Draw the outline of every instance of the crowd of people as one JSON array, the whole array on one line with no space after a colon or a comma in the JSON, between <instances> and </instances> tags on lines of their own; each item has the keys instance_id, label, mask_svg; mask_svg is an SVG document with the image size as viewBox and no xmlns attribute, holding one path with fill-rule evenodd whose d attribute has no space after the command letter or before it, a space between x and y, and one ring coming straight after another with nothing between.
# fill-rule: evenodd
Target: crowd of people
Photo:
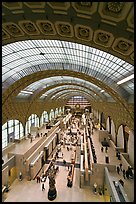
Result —
<instances>
[{"instance_id":1,"label":"crowd of people","mask_svg":"<svg viewBox=\"0 0 136 204\"><path fill-rule=\"evenodd\" d=\"M125 168L124 169L122 163L118 164L120 165L117 165L116 169L118 174L120 174L121 171L123 175L124 180L125 179L127 178L128 179L133 179L133 171L132 170L133 168L129 166L128 167L126 171Z\"/></svg>"}]
</instances>

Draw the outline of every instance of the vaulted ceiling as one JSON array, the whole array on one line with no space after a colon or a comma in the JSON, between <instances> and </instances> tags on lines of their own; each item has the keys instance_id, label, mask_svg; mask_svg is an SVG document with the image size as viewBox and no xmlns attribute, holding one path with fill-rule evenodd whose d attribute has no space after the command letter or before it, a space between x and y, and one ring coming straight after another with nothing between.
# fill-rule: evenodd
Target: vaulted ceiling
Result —
<instances>
[{"instance_id":1,"label":"vaulted ceiling","mask_svg":"<svg viewBox=\"0 0 136 204\"><path fill-rule=\"evenodd\" d=\"M9 98L15 100L57 100L58 97L66 102L71 97L76 94L83 95L91 101L108 101L117 102L127 109L128 104L133 102L134 90L134 78L120 85L116 83L124 78L134 74L134 2L2 2L2 76L3 106ZM33 94L25 94L21 93L22 90L31 91ZM65 92L69 94L64 100Z\"/></svg>"}]
</instances>

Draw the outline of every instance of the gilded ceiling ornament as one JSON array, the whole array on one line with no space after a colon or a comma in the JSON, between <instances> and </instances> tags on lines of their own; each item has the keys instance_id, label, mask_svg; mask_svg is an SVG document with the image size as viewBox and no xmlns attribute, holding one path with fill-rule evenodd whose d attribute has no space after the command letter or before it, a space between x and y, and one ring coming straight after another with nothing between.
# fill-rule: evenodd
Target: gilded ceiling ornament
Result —
<instances>
[{"instance_id":1,"label":"gilded ceiling ornament","mask_svg":"<svg viewBox=\"0 0 136 204\"><path fill-rule=\"evenodd\" d=\"M20 30L17 28L18 27L13 24L9 24L11 25L7 25L6 27L11 33L15 35L20 34L21 34Z\"/></svg>"},{"instance_id":2,"label":"gilded ceiling ornament","mask_svg":"<svg viewBox=\"0 0 136 204\"><path fill-rule=\"evenodd\" d=\"M45 32L49 32L53 31L51 24L47 23L41 23L41 25L43 29Z\"/></svg>"},{"instance_id":3,"label":"gilded ceiling ornament","mask_svg":"<svg viewBox=\"0 0 136 204\"><path fill-rule=\"evenodd\" d=\"M130 44L126 42L121 40L118 44L117 47L122 50L125 51L127 51L129 49L130 45Z\"/></svg>"},{"instance_id":4,"label":"gilded ceiling ornament","mask_svg":"<svg viewBox=\"0 0 136 204\"><path fill-rule=\"evenodd\" d=\"M110 40L109 39L110 36L104 33L99 33L98 36L99 41L104 42L102 43L106 43Z\"/></svg>"},{"instance_id":5,"label":"gilded ceiling ornament","mask_svg":"<svg viewBox=\"0 0 136 204\"><path fill-rule=\"evenodd\" d=\"M66 25L60 25L61 32L66 33L70 33L70 26Z\"/></svg>"},{"instance_id":6,"label":"gilded ceiling ornament","mask_svg":"<svg viewBox=\"0 0 136 204\"><path fill-rule=\"evenodd\" d=\"M89 36L89 30L84 28L79 28L79 32L80 36L87 37Z\"/></svg>"},{"instance_id":7,"label":"gilded ceiling ornament","mask_svg":"<svg viewBox=\"0 0 136 204\"><path fill-rule=\"evenodd\" d=\"M25 23L24 26L29 32L35 32L36 30L32 23Z\"/></svg>"},{"instance_id":8,"label":"gilded ceiling ornament","mask_svg":"<svg viewBox=\"0 0 136 204\"><path fill-rule=\"evenodd\" d=\"M107 5L109 10L115 13L119 13L122 9L124 5L124 2L108 2Z\"/></svg>"}]
</instances>

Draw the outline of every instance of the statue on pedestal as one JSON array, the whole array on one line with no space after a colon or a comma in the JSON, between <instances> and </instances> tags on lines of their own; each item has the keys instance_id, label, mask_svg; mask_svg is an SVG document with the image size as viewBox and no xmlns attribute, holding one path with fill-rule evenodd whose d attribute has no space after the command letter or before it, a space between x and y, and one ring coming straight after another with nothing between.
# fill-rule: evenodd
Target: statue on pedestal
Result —
<instances>
[{"instance_id":1,"label":"statue on pedestal","mask_svg":"<svg viewBox=\"0 0 136 204\"><path fill-rule=\"evenodd\" d=\"M48 198L50 200L54 200L56 197L57 193L55 185L55 180L54 175L55 177L54 173L55 172L51 169L48 176L49 180L49 185Z\"/></svg>"}]
</instances>

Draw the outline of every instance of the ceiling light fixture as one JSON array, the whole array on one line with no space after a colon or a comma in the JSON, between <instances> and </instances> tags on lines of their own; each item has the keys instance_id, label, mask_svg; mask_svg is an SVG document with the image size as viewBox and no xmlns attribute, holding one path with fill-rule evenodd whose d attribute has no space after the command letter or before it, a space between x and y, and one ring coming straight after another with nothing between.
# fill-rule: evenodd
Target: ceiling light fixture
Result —
<instances>
[{"instance_id":1,"label":"ceiling light fixture","mask_svg":"<svg viewBox=\"0 0 136 204\"><path fill-rule=\"evenodd\" d=\"M99 91L102 93L105 91L103 90Z\"/></svg>"},{"instance_id":2,"label":"ceiling light fixture","mask_svg":"<svg viewBox=\"0 0 136 204\"><path fill-rule=\"evenodd\" d=\"M117 84L121 84L134 78L134 74L131 75L117 82Z\"/></svg>"},{"instance_id":3,"label":"ceiling light fixture","mask_svg":"<svg viewBox=\"0 0 136 204\"><path fill-rule=\"evenodd\" d=\"M22 90L21 93L29 94L33 94L33 92L24 90Z\"/></svg>"}]
</instances>

